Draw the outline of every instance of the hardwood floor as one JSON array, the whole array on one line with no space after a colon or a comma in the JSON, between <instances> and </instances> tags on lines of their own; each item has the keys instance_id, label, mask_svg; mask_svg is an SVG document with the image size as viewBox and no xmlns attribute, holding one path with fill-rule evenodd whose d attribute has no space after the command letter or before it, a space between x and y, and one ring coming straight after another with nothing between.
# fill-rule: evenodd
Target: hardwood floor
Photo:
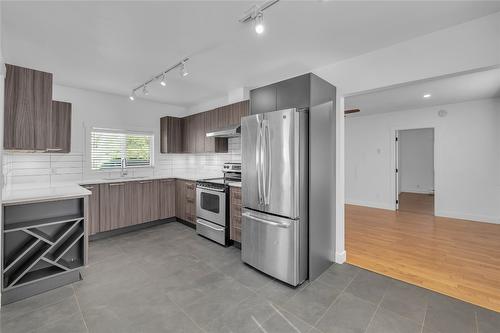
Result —
<instances>
[{"instance_id":1,"label":"hardwood floor","mask_svg":"<svg viewBox=\"0 0 500 333\"><path fill-rule=\"evenodd\" d=\"M401 192L399 196L399 211L404 212L409 212L430 215L434 215L434 194L425 194L415 193Z\"/></svg>"},{"instance_id":2,"label":"hardwood floor","mask_svg":"<svg viewBox=\"0 0 500 333\"><path fill-rule=\"evenodd\" d=\"M500 312L500 225L431 216L406 212L400 212L350 205L346 205L346 240L347 262L354 265L466 301L484 307Z\"/></svg>"}]
</instances>

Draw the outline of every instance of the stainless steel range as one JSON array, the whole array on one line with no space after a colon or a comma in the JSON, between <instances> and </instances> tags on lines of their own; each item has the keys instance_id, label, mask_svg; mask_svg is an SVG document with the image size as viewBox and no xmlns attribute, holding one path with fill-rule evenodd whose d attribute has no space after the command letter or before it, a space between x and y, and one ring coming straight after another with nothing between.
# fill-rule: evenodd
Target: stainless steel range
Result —
<instances>
[{"instance_id":1,"label":"stainless steel range","mask_svg":"<svg viewBox=\"0 0 500 333\"><path fill-rule=\"evenodd\" d=\"M218 178L197 180L196 197L197 208L196 206L197 222L196 227L197 233L225 246L229 245L229 182L241 182L241 163L225 163L223 167L224 178Z\"/></svg>"}]
</instances>

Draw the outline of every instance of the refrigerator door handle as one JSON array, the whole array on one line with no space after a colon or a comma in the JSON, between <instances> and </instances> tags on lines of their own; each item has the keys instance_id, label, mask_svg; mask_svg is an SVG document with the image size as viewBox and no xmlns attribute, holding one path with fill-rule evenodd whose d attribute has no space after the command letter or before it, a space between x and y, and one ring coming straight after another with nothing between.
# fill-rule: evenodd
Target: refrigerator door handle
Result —
<instances>
[{"instance_id":1,"label":"refrigerator door handle","mask_svg":"<svg viewBox=\"0 0 500 333\"><path fill-rule=\"evenodd\" d=\"M262 189L261 184L262 172L261 164L262 166L262 153L261 155L262 147L262 132L261 127L262 123L260 122L259 121L258 128L258 132L256 142L256 157L255 159L256 163L257 179L258 197L258 201L259 205L262 204L263 199L262 198Z\"/></svg>"},{"instance_id":2,"label":"refrigerator door handle","mask_svg":"<svg viewBox=\"0 0 500 333\"><path fill-rule=\"evenodd\" d=\"M246 217L254 221L269 225L276 227L283 228L289 228L292 224L290 221L286 222L277 222L271 221L264 219L258 217L251 214L252 213L244 212L246 213L242 213L242 216Z\"/></svg>"},{"instance_id":3,"label":"refrigerator door handle","mask_svg":"<svg viewBox=\"0 0 500 333\"><path fill-rule=\"evenodd\" d=\"M271 159L272 161L271 143L270 134L270 129L269 122L265 120L265 124L264 129L265 127L264 135L266 147L265 162L266 160L265 166L266 164L266 175L265 179L266 181L264 190L265 190L264 202L265 206L270 204L270 192L271 180L272 164Z\"/></svg>"}]
</instances>

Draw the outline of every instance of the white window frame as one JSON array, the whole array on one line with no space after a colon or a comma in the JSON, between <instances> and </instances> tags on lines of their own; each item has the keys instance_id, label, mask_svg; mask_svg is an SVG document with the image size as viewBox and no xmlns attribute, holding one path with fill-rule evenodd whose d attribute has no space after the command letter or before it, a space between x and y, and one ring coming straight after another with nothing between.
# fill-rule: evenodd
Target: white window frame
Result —
<instances>
[{"instance_id":1,"label":"white window frame","mask_svg":"<svg viewBox=\"0 0 500 333\"><path fill-rule=\"evenodd\" d=\"M148 136L150 137L150 153L149 165L137 165L139 166L128 165L126 157L126 144L122 148L122 156L125 160L125 169L135 169L154 168L155 160L155 151L154 147L155 141L155 136L153 132L139 131L127 130L119 129L101 128L95 127L91 129L90 136L90 167L92 171L99 172L106 172L120 170L122 165L111 166L113 167L98 168L94 168L93 149L94 151L93 140L93 135L95 132L100 133L111 133L121 134L125 136L139 135Z\"/></svg>"}]
</instances>

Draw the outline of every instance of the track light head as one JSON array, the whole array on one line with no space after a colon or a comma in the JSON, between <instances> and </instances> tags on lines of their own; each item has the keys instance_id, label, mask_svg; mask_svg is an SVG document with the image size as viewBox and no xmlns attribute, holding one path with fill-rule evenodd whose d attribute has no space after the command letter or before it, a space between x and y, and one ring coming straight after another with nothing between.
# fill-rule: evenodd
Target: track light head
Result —
<instances>
[{"instance_id":1,"label":"track light head","mask_svg":"<svg viewBox=\"0 0 500 333\"><path fill-rule=\"evenodd\" d=\"M130 95L129 94L129 98L132 102L133 100L134 102L135 98L136 93L134 89Z\"/></svg>"},{"instance_id":2,"label":"track light head","mask_svg":"<svg viewBox=\"0 0 500 333\"><path fill-rule=\"evenodd\" d=\"M185 77L185 76L189 75L189 74L186 69L186 66L184 61L181 62L180 73L181 77Z\"/></svg>"},{"instance_id":3,"label":"track light head","mask_svg":"<svg viewBox=\"0 0 500 333\"><path fill-rule=\"evenodd\" d=\"M149 95L149 92L147 88L147 85L145 85L144 84L143 89L142 91L145 96Z\"/></svg>"},{"instance_id":4,"label":"track light head","mask_svg":"<svg viewBox=\"0 0 500 333\"><path fill-rule=\"evenodd\" d=\"M264 33L265 29L263 16L263 12L259 12L254 20L255 21L255 25L254 27L255 31L257 34L261 34Z\"/></svg>"},{"instance_id":5,"label":"track light head","mask_svg":"<svg viewBox=\"0 0 500 333\"><path fill-rule=\"evenodd\" d=\"M160 81L160 85L165 86L166 86L166 75L167 74L163 73L162 80Z\"/></svg>"}]
</instances>

